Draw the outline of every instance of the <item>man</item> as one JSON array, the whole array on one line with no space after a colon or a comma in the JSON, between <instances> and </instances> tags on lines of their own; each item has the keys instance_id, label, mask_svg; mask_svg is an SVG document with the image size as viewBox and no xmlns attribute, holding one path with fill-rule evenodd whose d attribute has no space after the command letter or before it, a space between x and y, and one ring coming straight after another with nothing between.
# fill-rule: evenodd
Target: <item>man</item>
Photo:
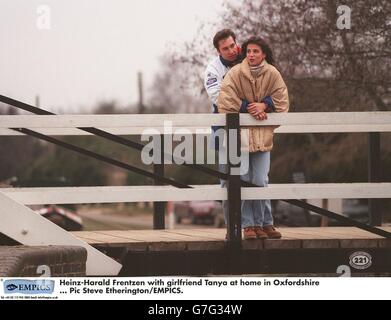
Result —
<instances>
[{"instance_id":1,"label":"man","mask_svg":"<svg viewBox=\"0 0 391 320\"><path fill-rule=\"evenodd\" d=\"M237 45L235 33L229 29L223 29L215 34L213 40L213 44L216 49L218 54L207 66L204 79L204 86L211 101L213 113L218 113L217 101L220 91L221 84L228 71L234 66L242 61L241 52L241 48ZM222 205L226 224L227 224L228 202L223 200ZM212 146L215 150L219 150L219 143L222 142L218 137L213 137ZM224 164L219 164L219 170L222 172L227 172L227 166ZM226 180L220 180L222 187L226 187ZM219 127L214 125L212 128L214 134Z\"/></svg>"},{"instance_id":2,"label":"man","mask_svg":"<svg viewBox=\"0 0 391 320\"><path fill-rule=\"evenodd\" d=\"M204 82L204 86L211 101L213 106L213 112L217 114L217 99L220 92L220 87L224 77L231 67L241 62L241 50L236 41L236 37L233 31L229 29L224 29L218 32L217 32L213 39L213 44L219 55L213 59L208 65L205 72Z\"/></svg>"},{"instance_id":3,"label":"man","mask_svg":"<svg viewBox=\"0 0 391 320\"><path fill-rule=\"evenodd\" d=\"M213 44L216 49L218 54L207 66L204 77L204 86L211 101L213 113L218 113L217 103L217 99L220 92L220 87L223 80L228 71L234 66L239 63L242 62L241 49L236 42L236 34L230 29L223 29L216 33L213 39ZM222 127L212 126L213 135L212 133L211 148L217 151L220 147L220 143L223 143L223 137L215 136L216 131ZM220 167L221 170L226 168Z\"/></svg>"}]
</instances>

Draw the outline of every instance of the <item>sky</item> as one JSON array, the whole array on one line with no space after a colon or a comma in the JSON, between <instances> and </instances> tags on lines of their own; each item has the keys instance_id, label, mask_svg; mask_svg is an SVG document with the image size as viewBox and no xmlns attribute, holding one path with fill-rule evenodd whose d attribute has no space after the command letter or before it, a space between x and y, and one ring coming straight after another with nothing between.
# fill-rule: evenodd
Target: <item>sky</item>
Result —
<instances>
[{"instance_id":1,"label":"sky","mask_svg":"<svg viewBox=\"0 0 391 320\"><path fill-rule=\"evenodd\" d=\"M40 95L40 105L51 111L59 110L73 112L92 109L98 102L115 100L122 107L138 102L137 72L143 72L146 91L151 84L155 73L159 71L159 57L173 44L180 44L193 38L201 21L210 21L217 18L222 4L222 0L83 0L0 0L0 94L34 105L36 96ZM212 39L215 30L211 34Z\"/></svg>"}]
</instances>

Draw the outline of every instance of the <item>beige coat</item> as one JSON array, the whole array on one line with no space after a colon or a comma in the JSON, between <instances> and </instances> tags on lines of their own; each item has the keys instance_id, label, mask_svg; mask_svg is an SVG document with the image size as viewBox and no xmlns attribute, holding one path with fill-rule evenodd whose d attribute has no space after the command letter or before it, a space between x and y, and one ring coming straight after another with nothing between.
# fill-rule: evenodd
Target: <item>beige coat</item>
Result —
<instances>
[{"instance_id":1,"label":"beige coat","mask_svg":"<svg viewBox=\"0 0 391 320\"><path fill-rule=\"evenodd\" d=\"M289 106L288 90L278 70L273 66L269 64L264 60L262 63L262 68L257 78L252 77L249 65L246 58L241 64L237 65L230 70L225 77L222 83L220 92L217 103L219 113L232 113L239 112L241 106L242 100L246 100L250 103L255 102L260 102L264 97L269 96L272 98L276 112L288 112ZM255 127L249 127L249 152L266 151L270 151L273 146L273 137L275 126L259 126Z\"/></svg>"}]
</instances>

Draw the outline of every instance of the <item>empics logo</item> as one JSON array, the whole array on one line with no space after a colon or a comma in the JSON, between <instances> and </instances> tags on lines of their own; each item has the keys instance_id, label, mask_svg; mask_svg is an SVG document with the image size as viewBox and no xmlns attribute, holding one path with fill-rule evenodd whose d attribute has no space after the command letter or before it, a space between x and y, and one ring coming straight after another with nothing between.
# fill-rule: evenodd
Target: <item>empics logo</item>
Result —
<instances>
[{"instance_id":1,"label":"empics logo","mask_svg":"<svg viewBox=\"0 0 391 320\"><path fill-rule=\"evenodd\" d=\"M10 284L6 286L6 289L10 291L13 291L18 288L15 284Z\"/></svg>"},{"instance_id":2,"label":"empics logo","mask_svg":"<svg viewBox=\"0 0 391 320\"><path fill-rule=\"evenodd\" d=\"M54 289L54 281L50 280L5 280L4 283L4 293L7 294L15 293L30 294L49 294L53 293Z\"/></svg>"}]
</instances>

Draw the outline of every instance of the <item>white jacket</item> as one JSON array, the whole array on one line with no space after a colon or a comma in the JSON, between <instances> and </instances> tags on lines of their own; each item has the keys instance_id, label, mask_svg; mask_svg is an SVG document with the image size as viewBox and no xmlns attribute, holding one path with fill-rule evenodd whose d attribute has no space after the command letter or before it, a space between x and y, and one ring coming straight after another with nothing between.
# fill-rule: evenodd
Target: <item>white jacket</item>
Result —
<instances>
[{"instance_id":1,"label":"white jacket","mask_svg":"<svg viewBox=\"0 0 391 320\"><path fill-rule=\"evenodd\" d=\"M219 95L220 91L221 84L226 74L230 69L221 62L220 56L217 56L209 63L206 69L204 77L204 86L210 99L213 105L217 105L217 99Z\"/></svg>"}]
</instances>

